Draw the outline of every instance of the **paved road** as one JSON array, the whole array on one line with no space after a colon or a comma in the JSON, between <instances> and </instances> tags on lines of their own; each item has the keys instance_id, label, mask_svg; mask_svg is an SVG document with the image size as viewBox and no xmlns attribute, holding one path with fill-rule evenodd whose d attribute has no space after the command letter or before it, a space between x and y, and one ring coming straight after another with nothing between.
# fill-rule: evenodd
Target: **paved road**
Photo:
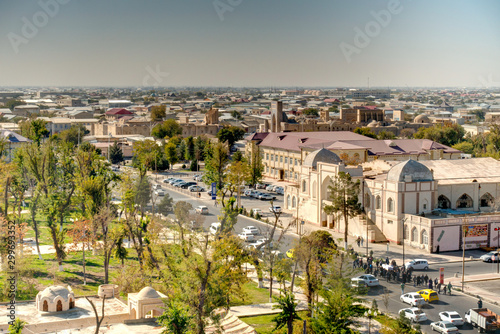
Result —
<instances>
[{"instance_id":1,"label":"paved road","mask_svg":"<svg viewBox=\"0 0 500 334\"><path fill-rule=\"evenodd\" d=\"M439 302L425 305L422 309L427 315L428 320L420 324L424 333L431 333L430 323L434 321L439 321L438 313L445 311L458 311L463 318L465 312L471 308L477 307L477 299L457 292L452 292L452 296L446 295L439 295ZM388 311L396 315L399 310L410 306L401 302L400 299L401 292L400 283L389 283L381 281L382 288L371 288L368 294L369 299L376 299L378 304L379 309L385 311L384 296L383 287L387 288L389 295ZM459 328L461 333L477 333L477 329L473 329L470 325L466 325ZM488 308L500 315L500 307L484 302L482 306ZM404 292L414 292L420 289L407 284Z\"/></svg>"}]
</instances>

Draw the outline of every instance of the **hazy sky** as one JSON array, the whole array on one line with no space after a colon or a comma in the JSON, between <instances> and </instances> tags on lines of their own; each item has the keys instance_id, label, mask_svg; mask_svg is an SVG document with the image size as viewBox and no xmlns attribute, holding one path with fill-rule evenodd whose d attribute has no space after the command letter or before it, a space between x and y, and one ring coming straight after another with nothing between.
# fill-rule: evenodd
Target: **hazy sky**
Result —
<instances>
[{"instance_id":1,"label":"hazy sky","mask_svg":"<svg viewBox=\"0 0 500 334\"><path fill-rule=\"evenodd\" d=\"M366 86L368 76L371 86L500 86L500 1L496 0L388 0L128 0L0 0L0 86L69 86L74 85L101 86L153 86Z\"/></svg>"}]
</instances>

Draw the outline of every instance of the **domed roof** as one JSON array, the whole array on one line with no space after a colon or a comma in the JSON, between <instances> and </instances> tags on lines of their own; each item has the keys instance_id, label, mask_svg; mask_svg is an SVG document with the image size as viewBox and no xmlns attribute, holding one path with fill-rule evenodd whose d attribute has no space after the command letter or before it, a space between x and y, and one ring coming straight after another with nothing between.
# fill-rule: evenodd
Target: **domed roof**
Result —
<instances>
[{"instance_id":1,"label":"domed roof","mask_svg":"<svg viewBox=\"0 0 500 334\"><path fill-rule=\"evenodd\" d=\"M433 175L431 171L424 165L417 161L411 159L400 163L392 167L389 171L387 175L387 180L395 182L404 182L427 181L433 181Z\"/></svg>"},{"instance_id":2,"label":"domed roof","mask_svg":"<svg viewBox=\"0 0 500 334\"><path fill-rule=\"evenodd\" d=\"M342 162L338 155L324 148L322 148L311 153L304 159L303 166L316 168L318 162L333 163L338 163Z\"/></svg>"},{"instance_id":3,"label":"domed roof","mask_svg":"<svg viewBox=\"0 0 500 334\"><path fill-rule=\"evenodd\" d=\"M53 300L58 296L62 297L65 301L67 301L70 295L74 295L73 292L66 288L62 286L51 286L38 293L41 299L46 297L50 299L51 300Z\"/></svg>"},{"instance_id":4,"label":"domed roof","mask_svg":"<svg viewBox=\"0 0 500 334\"><path fill-rule=\"evenodd\" d=\"M158 293L157 291L150 287L145 287L138 293L137 298L138 299L161 299L161 297Z\"/></svg>"},{"instance_id":5,"label":"domed roof","mask_svg":"<svg viewBox=\"0 0 500 334\"><path fill-rule=\"evenodd\" d=\"M423 114L420 114L414 118L414 123L429 123L431 122L427 115Z\"/></svg>"}]
</instances>

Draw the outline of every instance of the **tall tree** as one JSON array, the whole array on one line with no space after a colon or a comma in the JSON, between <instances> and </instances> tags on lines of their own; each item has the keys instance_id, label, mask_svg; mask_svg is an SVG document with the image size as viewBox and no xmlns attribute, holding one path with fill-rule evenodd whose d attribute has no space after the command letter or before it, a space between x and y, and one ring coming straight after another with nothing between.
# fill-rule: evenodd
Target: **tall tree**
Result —
<instances>
[{"instance_id":1,"label":"tall tree","mask_svg":"<svg viewBox=\"0 0 500 334\"><path fill-rule=\"evenodd\" d=\"M253 186L262 181L263 174L264 170L264 166L262 161L262 157L258 146L254 143L252 143L252 147L249 159L250 165L250 180L249 184Z\"/></svg>"},{"instance_id":2,"label":"tall tree","mask_svg":"<svg viewBox=\"0 0 500 334\"><path fill-rule=\"evenodd\" d=\"M115 143L110 147L110 162L113 164L117 164L124 161L123 152L120 146L119 146L117 142L113 142Z\"/></svg>"},{"instance_id":3,"label":"tall tree","mask_svg":"<svg viewBox=\"0 0 500 334\"><path fill-rule=\"evenodd\" d=\"M166 114L166 106L164 105L161 105L157 106L153 106L151 109L151 120L154 121L161 121L165 118Z\"/></svg>"},{"instance_id":4,"label":"tall tree","mask_svg":"<svg viewBox=\"0 0 500 334\"><path fill-rule=\"evenodd\" d=\"M217 190L223 190L223 182L225 177L226 171L226 166L229 160L229 151L227 146L220 142L216 143L212 143L208 146L207 153L205 160L205 169L206 171L203 177L204 183L209 184L213 182L217 183Z\"/></svg>"},{"instance_id":5,"label":"tall tree","mask_svg":"<svg viewBox=\"0 0 500 334\"><path fill-rule=\"evenodd\" d=\"M42 138L46 137L50 133L46 127L47 122L41 119L35 119L28 119L19 123L21 135L32 140L40 145Z\"/></svg>"},{"instance_id":6,"label":"tall tree","mask_svg":"<svg viewBox=\"0 0 500 334\"><path fill-rule=\"evenodd\" d=\"M178 122L174 119L170 119L168 120L155 126L152 130L152 135L153 137L161 139L166 138L171 138L178 135L182 135L182 128Z\"/></svg>"},{"instance_id":7,"label":"tall tree","mask_svg":"<svg viewBox=\"0 0 500 334\"><path fill-rule=\"evenodd\" d=\"M293 334L293 324L294 320L302 320L299 316L296 309L298 304L295 300L294 294L288 291L284 291L283 295L276 298L277 305L273 305L273 309L279 308L281 311L278 315L273 318L273 320L276 324L276 329L280 329L285 326L286 326L288 334Z\"/></svg>"},{"instance_id":8,"label":"tall tree","mask_svg":"<svg viewBox=\"0 0 500 334\"><path fill-rule=\"evenodd\" d=\"M242 139L245 134L244 130L238 127L233 126L229 126L222 129L217 133L217 137L222 143L227 142L229 149L233 146L235 142Z\"/></svg>"},{"instance_id":9,"label":"tall tree","mask_svg":"<svg viewBox=\"0 0 500 334\"><path fill-rule=\"evenodd\" d=\"M58 139L59 139L65 142L70 142L74 144L75 146L81 143L84 136L90 133L90 132L84 125L80 124L76 125L72 125L69 129L62 131L57 135Z\"/></svg>"},{"instance_id":10,"label":"tall tree","mask_svg":"<svg viewBox=\"0 0 500 334\"><path fill-rule=\"evenodd\" d=\"M353 181L349 173L339 172L331 182L332 183L328 186L329 194L329 200L333 203L330 205L324 205L324 212L329 215L339 213L341 214L344 220L344 237L345 247L347 250L348 234L348 225L349 219L361 214L361 205L358 200L358 196L360 189L360 180Z\"/></svg>"},{"instance_id":11,"label":"tall tree","mask_svg":"<svg viewBox=\"0 0 500 334\"><path fill-rule=\"evenodd\" d=\"M73 242L73 249L78 251L81 245L82 255L83 281L83 285L87 285L86 271L86 267L85 250L90 248L91 243L93 239L92 236L92 229L91 222L87 220L79 220L74 222L72 227L68 233Z\"/></svg>"}]
</instances>

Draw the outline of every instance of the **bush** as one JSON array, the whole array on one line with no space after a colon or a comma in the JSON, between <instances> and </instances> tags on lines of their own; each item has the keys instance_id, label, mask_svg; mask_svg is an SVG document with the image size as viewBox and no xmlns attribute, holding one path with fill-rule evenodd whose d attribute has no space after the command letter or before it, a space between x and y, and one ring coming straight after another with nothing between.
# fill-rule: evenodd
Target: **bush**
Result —
<instances>
[{"instance_id":1,"label":"bush","mask_svg":"<svg viewBox=\"0 0 500 334\"><path fill-rule=\"evenodd\" d=\"M190 166L189 170L192 171L197 171L198 169L198 164L197 160L192 160Z\"/></svg>"},{"instance_id":2,"label":"bush","mask_svg":"<svg viewBox=\"0 0 500 334\"><path fill-rule=\"evenodd\" d=\"M249 217L252 218L254 217L253 212L253 210L250 210Z\"/></svg>"},{"instance_id":3,"label":"bush","mask_svg":"<svg viewBox=\"0 0 500 334\"><path fill-rule=\"evenodd\" d=\"M255 218L255 219L260 220L261 219L261 215L258 213L256 213Z\"/></svg>"}]
</instances>

